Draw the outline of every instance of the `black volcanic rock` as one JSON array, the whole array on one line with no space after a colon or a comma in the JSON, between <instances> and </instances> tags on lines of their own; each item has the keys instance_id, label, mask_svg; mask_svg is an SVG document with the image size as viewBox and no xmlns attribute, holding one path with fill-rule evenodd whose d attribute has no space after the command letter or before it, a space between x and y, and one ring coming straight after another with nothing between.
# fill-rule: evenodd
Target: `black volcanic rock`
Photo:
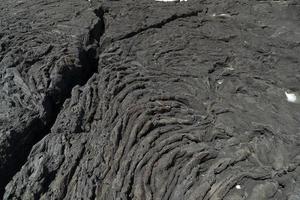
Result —
<instances>
[{"instance_id":1,"label":"black volcanic rock","mask_svg":"<svg viewBox=\"0 0 300 200\"><path fill-rule=\"evenodd\" d=\"M88 1L78 0L21 2L5 0L1 7L2 18L0 33L0 159L0 187L5 188L4 199L124 199L148 200L152 199L255 200L283 199L292 200L300 199L300 104L286 101L285 92L300 92L300 4L296 1L189 0L185 2L128 1Z\"/></svg>"},{"instance_id":2,"label":"black volcanic rock","mask_svg":"<svg viewBox=\"0 0 300 200\"><path fill-rule=\"evenodd\" d=\"M97 67L93 62L92 48L92 43L96 44L91 32L100 21L87 2L81 1L55 1L49 2L40 0L38 1L1 1L1 6L0 71L0 175L0 197L5 186L14 174L20 169L33 145L48 133L64 100L70 95L70 91L75 85L85 83Z\"/></svg>"}]
</instances>

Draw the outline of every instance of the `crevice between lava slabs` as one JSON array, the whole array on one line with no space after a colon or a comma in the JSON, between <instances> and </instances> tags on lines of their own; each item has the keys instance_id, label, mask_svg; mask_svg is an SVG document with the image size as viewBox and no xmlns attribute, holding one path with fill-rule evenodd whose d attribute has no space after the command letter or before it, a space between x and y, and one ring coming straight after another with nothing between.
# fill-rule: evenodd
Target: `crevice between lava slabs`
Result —
<instances>
[{"instance_id":1,"label":"crevice between lava slabs","mask_svg":"<svg viewBox=\"0 0 300 200\"><path fill-rule=\"evenodd\" d=\"M157 28L161 28L167 24L174 21L179 19L191 17L196 16L204 10L202 9L198 10L196 10L181 14L175 14L171 16L168 18L164 19L161 21L157 23L150 25L146 27L142 27L135 31L131 32L128 33L118 38L113 39L113 41L118 41L126 39L131 38L141 33L150 29Z\"/></svg>"},{"instance_id":2,"label":"crevice between lava slabs","mask_svg":"<svg viewBox=\"0 0 300 200\"><path fill-rule=\"evenodd\" d=\"M44 108L46 113L44 117L34 119L26 128L22 134L26 136L26 138L22 138L22 141L16 141L17 145L13 147L9 153L13 154L12 158L5 170L5 176L1 177L0 184L0 199L2 199L5 190L5 186L10 182L13 177L21 168L25 163L30 152L33 146L49 133L60 111L65 100L70 97L72 88L76 85L84 85L93 74L97 72L99 52L99 42L101 37L105 31L105 26L103 18L104 12L101 7L94 10L94 12L98 18L97 22L91 29L88 34L84 36L84 40L82 44L78 49L79 64L81 65L83 70L79 70L73 67L71 71L67 72L69 74L62 74L67 78L63 81L68 83L66 88L62 88L63 92L59 92L59 94L55 91L50 91L47 93L42 105ZM79 79L74 79L74 74L81 78ZM83 77L82 74L86 74Z\"/></svg>"}]
</instances>

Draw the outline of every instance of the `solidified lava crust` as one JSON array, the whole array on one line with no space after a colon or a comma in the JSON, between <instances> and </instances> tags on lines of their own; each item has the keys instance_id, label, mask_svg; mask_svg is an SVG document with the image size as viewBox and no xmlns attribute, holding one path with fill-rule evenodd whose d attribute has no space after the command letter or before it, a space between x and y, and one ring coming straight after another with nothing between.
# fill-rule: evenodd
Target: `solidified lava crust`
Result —
<instances>
[{"instance_id":1,"label":"solidified lava crust","mask_svg":"<svg viewBox=\"0 0 300 200\"><path fill-rule=\"evenodd\" d=\"M300 198L300 3L295 0L276 1L270 0L194 0L171 2L120 0L116 1L102 0L41 0L31 1L3 0L0 5L0 196L7 200L64 199L175 200L296 200ZM289 93L294 100L287 99Z\"/></svg>"}]
</instances>

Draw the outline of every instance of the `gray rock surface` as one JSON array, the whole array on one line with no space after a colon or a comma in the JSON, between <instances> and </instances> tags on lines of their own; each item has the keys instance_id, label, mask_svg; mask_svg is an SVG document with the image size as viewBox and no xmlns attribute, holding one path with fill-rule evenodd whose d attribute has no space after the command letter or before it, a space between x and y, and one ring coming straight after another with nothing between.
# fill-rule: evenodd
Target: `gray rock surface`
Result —
<instances>
[{"instance_id":1,"label":"gray rock surface","mask_svg":"<svg viewBox=\"0 0 300 200\"><path fill-rule=\"evenodd\" d=\"M183 2L132 1L128 0L112 1L85 1L81 0L45 1L5 1L0 7L1 18L0 43L0 137L0 188L5 186L4 199L124 199L148 200L152 199L255 200L281 199L293 200L300 199L300 104L287 102L285 91L300 92L300 4L296 1L190 0Z\"/></svg>"},{"instance_id":2,"label":"gray rock surface","mask_svg":"<svg viewBox=\"0 0 300 200\"><path fill-rule=\"evenodd\" d=\"M49 1L40 0L36 1L2 1L0 7L1 18L0 41L0 161L0 197L3 192L4 187L14 174L20 169L33 145L48 133L64 100L69 96L71 90L75 85L84 83L96 69L96 64L93 64L93 56L91 52L95 52L95 47L91 47L96 35L95 27L100 28L99 18L95 14L88 3L83 1Z\"/></svg>"}]
</instances>

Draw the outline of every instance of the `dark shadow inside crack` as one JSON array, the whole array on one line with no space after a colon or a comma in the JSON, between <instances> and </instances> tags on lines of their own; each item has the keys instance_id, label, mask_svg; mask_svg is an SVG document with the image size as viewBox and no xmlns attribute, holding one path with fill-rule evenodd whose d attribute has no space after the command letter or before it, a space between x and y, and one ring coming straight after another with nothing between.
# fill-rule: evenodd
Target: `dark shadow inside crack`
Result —
<instances>
[{"instance_id":1,"label":"dark shadow inside crack","mask_svg":"<svg viewBox=\"0 0 300 200\"><path fill-rule=\"evenodd\" d=\"M101 7L94 10L94 12L98 18L97 23L92 27L87 36L88 40L86 43L79 47L78 52L79 65L82 65L81 69L75 66L71 67L71 70L67 71L63 74L63 79L62 83L58 85L60 90L54 90L47 92L42 105L45 110L45 115L41 117L37 117L33 120L30 123L22 133L15 133L20 134L25 137L18 138L18 141L11 141L14 145L7 149L7 151L10 155L8 160L8 164L3 171L6 173L0 174L0 199L2 199L5 191L5 187L12 179L17 172L21 170L22 166L26 163L28 157L33 146L45 137L50 131L62 107L65 100L71 96L72 88L78 85L83 85L91 78L93 74L97 73L98 65L98 60L100 51L99 44L101 36L105 33L105 26L103 18L104 16L104 11Z\"/></svg>"}]
</instances>

